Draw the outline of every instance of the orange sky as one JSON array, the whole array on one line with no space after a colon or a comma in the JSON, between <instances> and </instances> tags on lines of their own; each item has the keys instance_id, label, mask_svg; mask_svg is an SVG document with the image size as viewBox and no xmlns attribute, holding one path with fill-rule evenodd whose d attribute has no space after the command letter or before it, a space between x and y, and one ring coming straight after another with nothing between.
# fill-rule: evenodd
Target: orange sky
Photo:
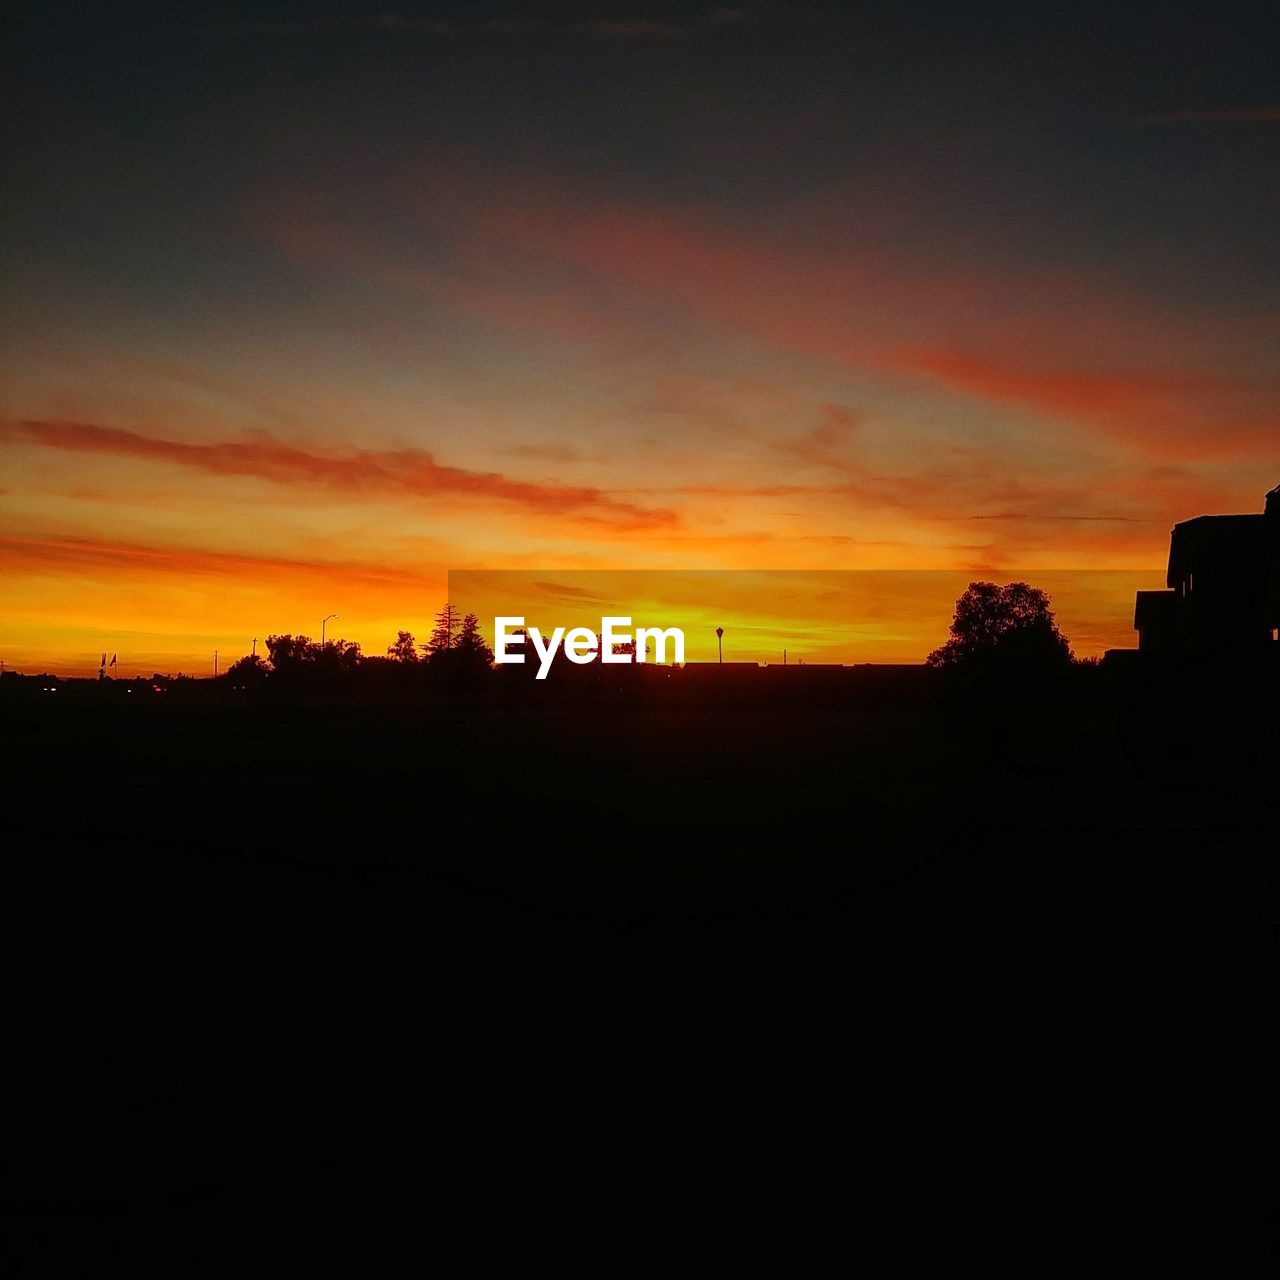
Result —
<instances>
[{"instance_id":1,"label":"orange sky","mask_svg":"<svg viewBox=\"0 0 1280 1280\"><path fill-rule=\"evenodd\" d=\"M1191 319L1116 302L1090 281L930 274L923 266L714 234L696 212L587 208L539 189L514 218L481 202L464 220L451 280L396 275L359 229L263 225L260 244L319 290L359 289L356 317L249 333L211 322L178 341L156 335L31 333L6 348L0 484L0 654L10 667L88 673L103 650L119 653L122 673L210 670L215 647L226 660L275 630L318 634L320 617L338 611L334 632L381 653L402 626L424 635L453 568L944 569L1003 580L1055 570L1136 570L1144 585L1158 585L1172 521L1207 512L1257 509L1276 468L1274 411L1247 357L1271 335L1244 326L1217 336ZM1129 642L1130 579L1095 617L1060 609L1082 655ZM929 606L930 631L905 644L868 637L838 655L851 662L919 658L939 640L949 599ZM434 354L422 307L468 333L467 349Z\"/></svg>"},{"instance_id":2,"label":"orange sky","mask_svg":"<svg viewBox=\"0 0 1280 1280\"><path fill-rule=\"evenodd\" d=\"M1160 583L1172 522L1205 513L1256 510L1280 473L1274 257L1274 107L1176 101L1184 86L1123 66L1108 89L1071 83L1126 47L1108 39L1087 68L1018 78L984 46L963 60L920 49L912 31L884 35L855 100L827 49L863 50L835 12L804 30L746 14L665 29L534 27L519 44L481 23L446 50L431 34L356 23L342 33L304 26L119 37L130 75L67 65L55 39L23 65L30 109L15 149L16 199L7 217L0 375L0 657L9 668L89 674L103 651L119 653L120 673L207 672L274 632L318 634L325 614L341 614L329 631L381 654L401 627L425 637L452 569L948 570L866 610L895 624L815 619L809 650L846 661L918 660L943 639L957 582L1025 577L1050 589L1078 655L1129 643L1133 588ZM1023 34L1043 54L1062 48L1053 32ZM762 655L782 636L762 615ZM360 78L334 70L360 56Z\"/></svg>"}]
</instances>

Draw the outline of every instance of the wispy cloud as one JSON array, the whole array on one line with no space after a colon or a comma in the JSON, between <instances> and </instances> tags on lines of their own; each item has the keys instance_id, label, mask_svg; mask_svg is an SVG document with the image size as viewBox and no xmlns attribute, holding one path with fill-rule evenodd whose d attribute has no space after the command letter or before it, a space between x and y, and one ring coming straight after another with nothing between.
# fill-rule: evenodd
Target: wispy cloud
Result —
<instances>
[{"instance_id":1,"label":"wispy cloud","mask_svg":"<svg viewBox=\"0 0 1280 1280\"><path fill-rule=\"evenodd\" d=\"M1085 425L1095 434L1139 453L1168 458L1271 457L1277 424L1274 412L1275 381L1249 354L1185 315L1171 314L1112 283L1084 274L989 270L905 259L890 261L850 249L823 256L761 236L718 230L696 211L675 212L596 201L580 205L558 192L533 190L517 209L479 200L456 247L479 262L496 252L560 263L565 270L609 282L615 297L677 304L683 313L744 333L773 350L867 372L908 373L975 400L1022 406L1054 420ZM895 345L891 335L913 331L933 338L929 346ZM584 319L566 306L564 321L578 327Z\"/></svg>"},{"instance_id":2,"label":"wispy cloud","mask_svg":"<svg viewBox=\"0 0 1280 1280\"><path fill-rule=\"evenodd\" d=\"M49 448L168 462L218 475L251 476L286 485L307 485L366 493L399 493L422 497L453 495L508 503L542 515L569 515L604 522L623 530L642 530L671 527L677 523L675 512L620 501L599 488L516 479L498 472L484 472L439 464L431 454L420 449L374 450L357 449L335 454L305 449L263 436L251 440L192 443L89 423L28 420L0 429L0 436Z\"/></svg>"},{"instance_id":3,"label":"wispy cloud","mask_svg":"<svg viewBox=\"0 0 1280 1280\"><path fill-rule=\"evenodd\" d=\"M837 471L848 471L851 465L840 451L858 429L859 421L853 410L828 402L820 407L820 421L815 427L797 440L789 442L782 447L797 457Z\"/></svg>"},{"instance_id":4,"label":"wispy cloud","mask_svg":"<svg viewBox=\"0 0 1280 1280\"><path fill-rule=\"evenodd\" d=\"M1113 522L1130 523L1152 523L1153 521L1137 517L1117 515L1047 514L1021 513L996 513L987 515L974 515L967 517L972 520L989 521L1015 521L1109 523Z\"/></svg>"},{"instance_id":5,"label":"wispy cloud","mask_svg":"<svg viewBox=\"0 0 1280 1280\"><path fill-rule=\"evenodd\" d=\"M185 579L230 578L242 583L297 583L301 579L324 585L338 581L365 589L403 594L438 585L432 576L399 566L340 558L324 560L295 557L245 554L204 547L163 546L90 537L34 537L0 535L0 559L12 572L55 571L109 579L122 572L171 575Z\"/></svg>"},{"instance_id":6,"label":"wispy cloud","mask_svg":"<svg viewBox=\"0 0 1280 1280\"><path fill-rule=\"evenodd\" d=\"M581 450L566 445L529 443L515 443L504 446L503 452L512 456L530 458L545 461L564 464L580 462L588 459Z\"/></svg>"},{"instance_id":7,"label":"wispy cloud","mask_svg":"<svg viewBox=\"0 0 1280 1280\"><path fill-rule=\"evenodd\" d=\"M1273 457L1280 418L1266 408L1267 388L1236 386L1211 378L1146 371L1122 372L1091 372L1049 367L1029 367L1014 356L976 357L960 351L929 348L885 353L883 366L925 375L952 389L986 400L1026 406L1048 415L1087 423L1111 439L1167 459L1251 457Z\"/></svg>"}]
</instances>

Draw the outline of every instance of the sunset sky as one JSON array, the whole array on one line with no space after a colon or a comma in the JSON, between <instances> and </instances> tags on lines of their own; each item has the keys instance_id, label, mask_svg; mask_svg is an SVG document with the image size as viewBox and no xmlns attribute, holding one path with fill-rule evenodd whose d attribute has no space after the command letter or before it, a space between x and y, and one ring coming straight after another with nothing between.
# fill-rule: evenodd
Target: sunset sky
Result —
<instances>
[{"instance_id":1,"label":"sunset sky","mask_svg":"<svg viewBox=\"0 0 1280 1280\"><path fill-rule=\"evenodd\" d=\"M210 670L274 631L319 635L320 624L378 654L406 627L424 639L453 569L931 569L987 577L1128 569L1059 607L1079 654L1126 642L1134 582L1159 585L1172 522L1203 513L1257 510L1280 477L1280 54L1274 5L737 4L732 6L471 4L75 6L21 1L6 7L0 463L0 656L9 668L84 674L118 651L121 674ZM845 661L917 659L945 637L946 598L916 635L852 646Z\"/></svg>"}]
</instances>

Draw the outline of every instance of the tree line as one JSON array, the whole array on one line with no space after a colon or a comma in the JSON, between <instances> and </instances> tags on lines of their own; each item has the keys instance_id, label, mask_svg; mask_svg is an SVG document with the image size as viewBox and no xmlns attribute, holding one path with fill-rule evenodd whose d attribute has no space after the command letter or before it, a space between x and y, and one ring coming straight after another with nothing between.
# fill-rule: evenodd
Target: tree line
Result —
<instances>
[{"instance_id":1,"label":"tree line","mask_svg":"<svg viewBox=\"0 0 1280 1280\"><path fill-rule=\"evenodd\" d=\"M383 657L363 654L359 643L338 639L317 643L306 635L272 634L266 640L267 658L254 654L241 657L227 669L226 678L233 686L255 687L270 678L319 682L350 675L362 668L389 667L464 678L491 669L494 655L481 630L478 617L473 613L464 614L448 602L437 615L429 640L419 644L411 632L401 629Z\"/></svg>"},{"instance_id":2,"label":"tree line","mask_svg":"<svg viewBox=\"0 0 1280 1280\"><path fill-rule=\"evenodd\" d=\"M365 655L358 644L340 639L318 643L304 635L269 635L266 642L267 659L252 654L237 660L225 675L232 686L258 686L270 677L318 683L349 675L361 668L387 667L395 670L466 681L494 669L494 656L474 613L464 614L448 602L437 615L429 640L420 644L409 630L400 630L384 656ZM925 659L931 667L955 671L1012 671L1047 673L1068 668L1074 660L1067 639L1060 632L1047 593L1022 581L1001 586L987 582L972 582L958 600L948 639Z\"/></svg>"}]
</instances>

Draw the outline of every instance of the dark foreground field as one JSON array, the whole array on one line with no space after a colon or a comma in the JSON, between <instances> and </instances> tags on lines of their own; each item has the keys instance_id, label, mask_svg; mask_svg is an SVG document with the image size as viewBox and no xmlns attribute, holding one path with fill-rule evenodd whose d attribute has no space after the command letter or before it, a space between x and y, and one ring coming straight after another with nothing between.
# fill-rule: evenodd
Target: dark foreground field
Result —
<instances>
[{"instance_id":1,"label":"dark foreground field","mask_svg":"<svg viewBox=\"0 0 1280 1280\"><path fill-rule=\"evenodd\" d=\"M1275 704L1226 689L1181 705L1168 691L1090 687L1037 697L865 696L793 707L741 707L725 697L682 707L379 706L33 697L4 704L3 895L6 943L7 1248L16 1274L99 1274L114 1268L233 1274L253 1263L290 1275L318 1253L360 1274L384 1274L380 1254L407 1234L420 1262L464 1238L476 1263L498 1247L611 1263L645 1253L685 1220L795 1261L833 1228L847 1243L890 1207L906 1217L900 1253L945 1234L963 1254L972 1248L1095 1258L1105 1236L1126 1260L1205 1245L1213 1257L1274 1246L1274 1174L1240 1162L1236 1144L1273 1151L1277 918ZM954 1210L974 1193L990 1216Z\"/></svg>"}]
</instances>

